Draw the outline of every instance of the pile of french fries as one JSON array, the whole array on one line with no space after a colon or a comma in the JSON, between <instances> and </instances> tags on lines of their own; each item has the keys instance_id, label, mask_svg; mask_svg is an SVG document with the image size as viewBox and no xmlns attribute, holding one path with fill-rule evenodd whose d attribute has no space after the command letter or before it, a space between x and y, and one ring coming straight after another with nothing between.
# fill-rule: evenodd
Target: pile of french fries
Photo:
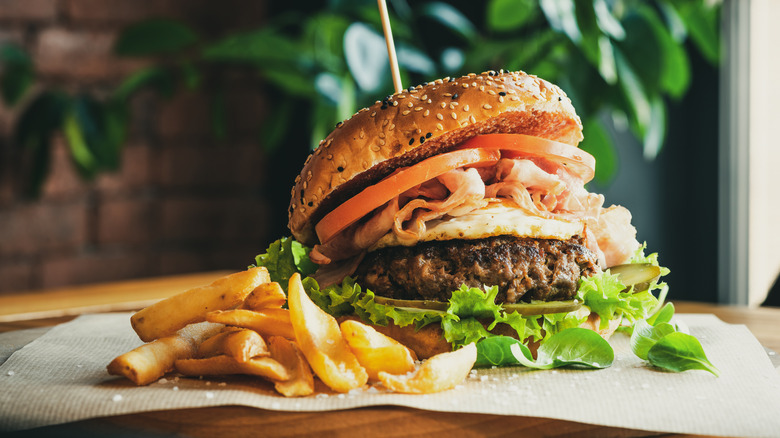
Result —
<instances>
[{"instance_id":1,"label":"pile of french fries","mask_svg":"<svg viewBox=\"0 0 780 438\"><path fill-rule=\"evenodd\" d=\"M260 377L272 383L276 391L287 397L306 396L315 393L314 375L334 391L343 393L362 388L369 384L380 385L389 390L404 393L432 393L452 388L466 379L476 359L476 348L473 343L454 352L442 353L420 363L409 348L358 321L346 320L341 323L314 304L305 292L298 273L290 278L287 297L279 284L271 281L266 268L258 267L226 276L209 285L192 289L154 304L131 316L132 327L145 344L114 359L107 367L109 373L126 377L138 385L148 385L172 371L187 376L210 376L239 374Z\"/></svg>"}]
</instances>

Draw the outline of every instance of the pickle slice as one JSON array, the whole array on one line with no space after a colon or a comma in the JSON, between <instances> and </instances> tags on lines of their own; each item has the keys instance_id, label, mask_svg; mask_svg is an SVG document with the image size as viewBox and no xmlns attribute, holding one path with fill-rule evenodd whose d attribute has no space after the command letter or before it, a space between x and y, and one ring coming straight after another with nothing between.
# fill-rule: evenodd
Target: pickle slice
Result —
<instances>
[{"instance_id":1,"label":"pickle slice","mask_svg":"<svg viewBox=\"0 0 780 438\"><path fill-rule=\"evenodd\" d=\"M503 308L508 312L516 312L522 315L538 315L558 313L566 313L578 310L582 306L582 302L575 300L568 300L564 301L532 301L528 303L523 302L519 303L507 303L503 304Z\"/></svg>"},{"instance_id":2,"label":"pickle slice","mask_svg":"<svg viewBox=\"0 0 780 438\"><path fill-rule=\"evenodd\" d=\"M378 296L375 296L374 301L379 304L387 305L405 309L404 310L418 309L429 310L446 311L448 304L447 302L436 301L432 300L409 300L395 299Z\"/></svg>"},{"instance_id":3,"label":"pickle slice","mask_svg":"<svg viewBox=\"0 0 780 438\"><path fill-rule=\"evenodd\" d=\"M516 312L522 315L540 315L544 314L569 312L577 310L582 306L582 303L576 300L569 300L567 301L553 301L549 302L539 301L533 301L529 303L507 303L503 304L503 308L508 312ZM406 311L446 311L448 304L447 302L428 300L404 300L375 296L374 301L379 304L388 305L393 306Z\"/></svg>"},{"instance_id":4,"label":"pickle slice","mask_svg":"<svg viewBox=\"0 0 780 438\"><path fill-rule=\"evenodd\" d=\"M621 282L628 287L634 286L634 292L639 292L647 290L653 281L657 281L661 273L660 267L647 263L633 263L631 264L626 264L613 266L609 268L610 273L618 275Z\"/></svg>"}]
</instances>

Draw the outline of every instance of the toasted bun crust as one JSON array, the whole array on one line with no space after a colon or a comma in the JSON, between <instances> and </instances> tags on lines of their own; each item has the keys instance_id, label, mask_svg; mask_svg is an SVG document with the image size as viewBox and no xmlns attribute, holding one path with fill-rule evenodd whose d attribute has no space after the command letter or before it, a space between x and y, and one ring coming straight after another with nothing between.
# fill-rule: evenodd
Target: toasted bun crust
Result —
<instances>
[{"instance_id":1,"label":"toasted bun crust","mask_svg":"<svg viewBox=\"0 0 780 438\"><path fill-rule=\"evenodd\" d=\"M521 133L550 139L576 146L582 139L582 124L566 94L558 87L537 77L521 72L471 74L457 79L441 79L394 94L357 113L337 127L308 158L292 190L288 225L295 239L308 245L317 244L314 226L326 213L367 185L384 177L397 167L406 166L445 151L477 135L491 133Z\"/></svg>"}]
</instances>

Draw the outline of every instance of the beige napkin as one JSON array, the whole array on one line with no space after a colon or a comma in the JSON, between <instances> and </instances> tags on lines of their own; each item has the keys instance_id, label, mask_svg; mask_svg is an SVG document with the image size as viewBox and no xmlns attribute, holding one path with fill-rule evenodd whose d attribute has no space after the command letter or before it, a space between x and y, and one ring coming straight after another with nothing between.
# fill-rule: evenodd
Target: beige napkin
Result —
<instances>
[{"instance_id":1,"label":"beige napkin","mask_svg":"<svg viewBox=\"0 0 780 438\"><path fill-rule=\"evenodd\" d=\"M616 335L611 341L617 355L612 367L602 370L571 370L533 371L520 367L477 370L461 385L443 393L424 395L403 395L370 388L339 395L323 391L311 397L287 399L277 395L269 383L246 377L195 379L169 377L146 387L136 387L126 380L107 375L104 367L112 358L141 344L130 326L128 314L86 315L54 328L14 353L0 368L0 432L37 427L91 418L144 411L224 405L242 405L272 410L309 411L339 410L376 405L396 405L428 410L544 417L617 427L663 432L736 436L777 436L780 432L780 377L763 348L746 327L726 324L711 315L677 315L701 341L710 359L722 372L719 378L703 371L668 373L652 369L632 354L625 335Z\"/></svg>"}]
</instances>

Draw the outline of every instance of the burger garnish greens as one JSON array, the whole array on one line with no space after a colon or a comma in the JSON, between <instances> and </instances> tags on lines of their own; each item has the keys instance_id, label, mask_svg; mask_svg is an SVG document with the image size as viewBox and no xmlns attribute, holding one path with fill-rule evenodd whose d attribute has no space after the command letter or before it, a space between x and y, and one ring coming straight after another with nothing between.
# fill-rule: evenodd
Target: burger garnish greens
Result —
<instances>
[{"instance_id":1,"label":"burger garnish greens","mask_svg":"<svg viewBox=\"0 0 780 438\"><path fill-rule=\"evenodd\" d=\"M486 73L425 83L388 97L339 124L307 160L293 188L288 223L292 236L273 243L255 262L269 269L271 279L285 285L295 271L301 274L306 291L316 304L335 317L359 318L410 347L421 359L477 341L480 365L519 364L541 368L568 365L603 367L612 363L612 350L605 339L617 329L629 331L637 324L642 329L633 331L632 345L639 345L638 355L658 366L678 370L694 368L714 370L704 356L679 346L690 340L670 323L673 306L663 304L668 287L658 279L669 272L637 242L629 211L621 206L604 207L604 197L584 188L594 175L595 159L576 145L582 140L582 125L565 93L553 84L522 72Z\"/></svg>"}]
</instances>

